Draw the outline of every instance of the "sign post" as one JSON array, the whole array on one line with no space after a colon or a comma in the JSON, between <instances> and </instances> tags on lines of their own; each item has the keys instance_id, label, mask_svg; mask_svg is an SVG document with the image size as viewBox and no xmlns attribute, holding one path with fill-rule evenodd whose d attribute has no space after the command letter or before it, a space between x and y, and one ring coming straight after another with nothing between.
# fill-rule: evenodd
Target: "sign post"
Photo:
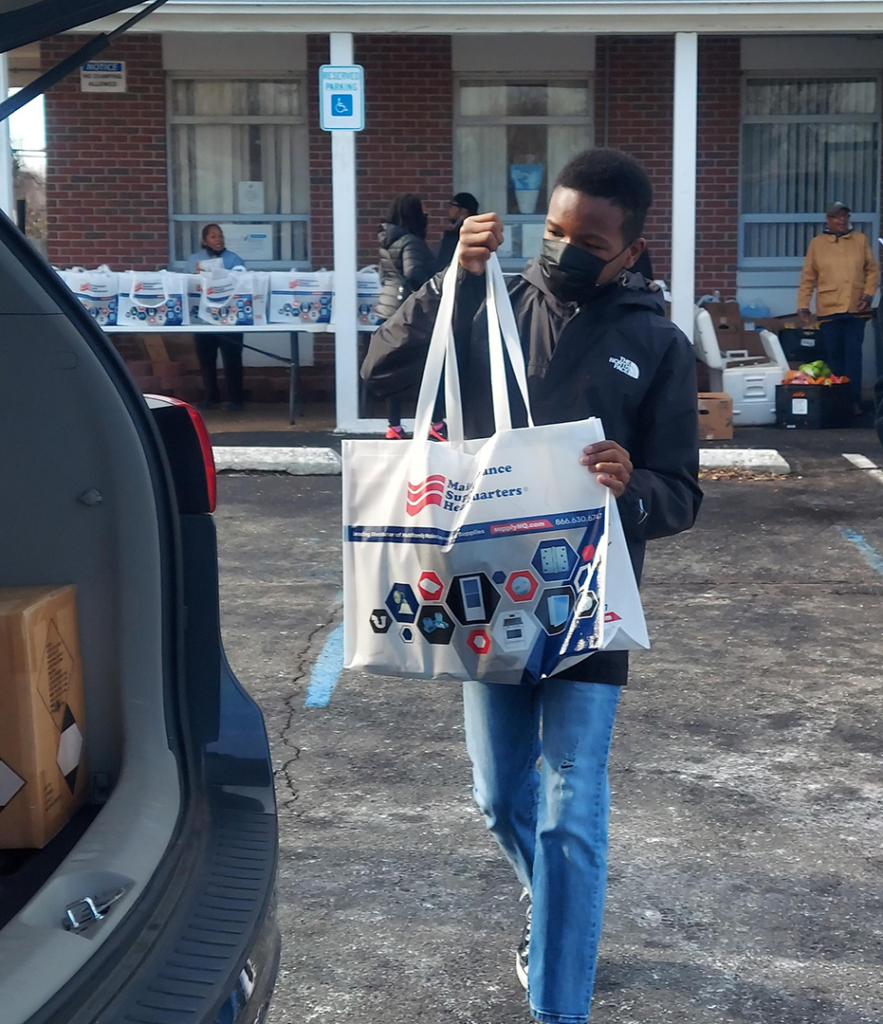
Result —
<instances>
[{"instance_id":1,"label":"sign post","mask_svg":"<svg viewBox=\"0 0 883 1024\"><path fill-rule=\"evenodd\" d=\"M364 128L364 73L361 67L353 64L353 37L351 33L330 33L330 64L320 67L320 128L332 133L333 239L335 285L335 379L336 423L338 431L359 430L357 260L357 226L355 132Z\"/></svg>"}]
</instances>

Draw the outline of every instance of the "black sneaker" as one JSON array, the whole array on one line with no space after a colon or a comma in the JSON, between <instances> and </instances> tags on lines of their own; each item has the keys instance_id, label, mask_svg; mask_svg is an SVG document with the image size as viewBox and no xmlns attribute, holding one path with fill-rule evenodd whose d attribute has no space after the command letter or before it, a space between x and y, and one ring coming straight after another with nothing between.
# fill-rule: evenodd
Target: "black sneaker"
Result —
<instances>
[{"instance_id":1,"label":"black sneaker","mask_svg":"<svg viewBox=\"0 0 883 1024\"><path fill-rule=\"evenodd\" d=\"M516 951L516 974L521 985L527 992L528 986L528 963L531 923L532 906L528 891L524 888L519 901L527 899L528 903L526 914L526 920L521 939Z\"/></svg>"}]
</instances>

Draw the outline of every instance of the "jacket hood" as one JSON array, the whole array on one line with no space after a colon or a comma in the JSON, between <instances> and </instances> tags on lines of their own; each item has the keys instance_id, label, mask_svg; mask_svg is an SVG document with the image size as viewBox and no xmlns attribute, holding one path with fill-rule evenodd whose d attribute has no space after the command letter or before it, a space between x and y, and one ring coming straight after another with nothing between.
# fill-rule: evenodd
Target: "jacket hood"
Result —
<instances>
[{"instance_id":1,"label":"jacket hood","mask_svg":"<svg viewBox=\"0 0 883 1024\"><path fill-rule=\"evenodd\" d=\"M647 282L640 274L624 271L618 279L597 290L597 296L610 296L610 301L613 306L645 309L664 316L665 308L664 299L661 291L657 285ZM537 260L531 260L522 273L523 278L544 293L549 301L563 311L576 308L570 304L564 303L550 292L543 274ZM585 305L591 305L593 300Z\"/></svg>"},{"instance_id":2,"label":"jacket hood","mask_svg":"<svg viewBox=\"0 0 883 1024\"><path fill-rule=\"evenodd\" d=\"M409 233L403 227L389 223L382 223L378 235L378 242L381 248L388 248L397 241Z\"/></svg>"}]
</instances>

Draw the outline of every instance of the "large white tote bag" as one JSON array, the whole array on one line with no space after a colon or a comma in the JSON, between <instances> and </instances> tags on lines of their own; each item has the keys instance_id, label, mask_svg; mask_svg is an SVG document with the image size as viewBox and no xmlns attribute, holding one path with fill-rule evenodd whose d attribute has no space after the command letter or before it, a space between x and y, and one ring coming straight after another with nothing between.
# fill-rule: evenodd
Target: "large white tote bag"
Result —
<instances>
[{"instance_id":1,"label":"large white tote bag","mask_svg":"<svg viewBox=\"0 0 883 1024\"><path fill-rule=\"evenodd\" d=\"M535 682L566 670L598 650L649 647L644 617L617 510L609 492L578 461L584 446L604 438L599 419L512 429L504 350L529 411L527 380L514 316L497 258L492 255L486 276L490 359L495 433L489 439L464 441L452 323L457 257L446 275L418 400L414 439L408 442L377 440L343 442L344 624L346 666L389 675L438 679L473 679L505 683ZM433 406L444 369L449 443L427 441Z\"/></svg>"}]
</instances>

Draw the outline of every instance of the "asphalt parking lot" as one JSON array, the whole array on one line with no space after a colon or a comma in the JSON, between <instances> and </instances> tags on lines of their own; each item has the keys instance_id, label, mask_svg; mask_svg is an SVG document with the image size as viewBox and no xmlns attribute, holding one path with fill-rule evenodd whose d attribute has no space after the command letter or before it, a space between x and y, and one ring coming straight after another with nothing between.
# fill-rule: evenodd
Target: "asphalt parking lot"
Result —
<instances>
[{"instance_id":1,"label":"asphalt parking lot","mask_svg":"<svg viewBox=\"0 0 883 1024\"><path fill-rule=\"evenodd\" d=\"M771 1024L878 1024L883 1018L883 639L880 628L883 591L883 483L847 463L841 452L882 456L874 434L864 430L838 437L755 432L763 447L774 439L796 470L788 479L705 482L705 504L694 531L650 547L643 593L654 649L634 659L613 742L611 878L592 1020L604 1024L718 1024L731 1021ZM264 709L275 757L281 826L279 892L284 951L271 1022L512 1024L529 1018L512 963L522 921L518 887L472 805L457 686L334 673L326 706L306 707L307 693L335 662L340 614L340 480L335 477L239 476L221 478L217 516L222 570L221 600L225 641L233 668Z\"/></svg>"}]
</instances>

